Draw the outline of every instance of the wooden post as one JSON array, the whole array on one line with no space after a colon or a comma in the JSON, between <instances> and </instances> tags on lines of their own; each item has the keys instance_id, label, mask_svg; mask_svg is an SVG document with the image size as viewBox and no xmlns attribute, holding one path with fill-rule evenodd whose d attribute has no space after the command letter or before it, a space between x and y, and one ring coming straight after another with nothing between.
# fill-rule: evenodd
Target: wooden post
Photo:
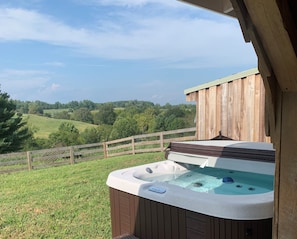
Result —
<instances>
[{"instance_id":1,"label":"wooden post","mask_svg":"<svg viewBox=\"0 0 297 239\"><path fill-rule=\"evenodd\" d=\"M296 171L297 167L296 153L297 133L296 121L297 113L296 105L297 99L297 92L283 92L280 110L281 112L281 119L277 125L278 129L280 126L279 150L277 147L277 150L275 184L275 200L274 204L275 208L274 215L274 238L296 238L297 232L296 222L297 218L296 206L297 204L297 183L296 185L297 173Z\"/></svg>"},{"instance_id":2,"label":"wooden post","mask_svg":"<svg viewBox=\"0 0 297 239\"><path fill-rule=\"evenodd\" d=\"M159 151L163 152L164 146L164 137L163 132L160 132L160 148L161 150Z\"/></svg>"},{"instance_id":3,"label":"wooden post","mask_svg":"<svg viewBox=\"0 0 297 239\"><path fill-rule=\"evenodd\" d=\"M135 155L135 140L133 135L131 138L132 150L132 154Z\"/></svg>"},{"instance_id":4,"label":"wooden post","mask_svg":"<svg viewBox=\"0 0 297 239\"><path fill-rule=\"evenodd\" d=\"M30 172L33 168L32 163L32 152L31 151L27 151L27 155L28 169Z\"/></svg>"},{"instance_id":5,"label":"wooden post","mask_svg":"<svg viewBox=\"0 0 297 239\"><path fill-rule=\"evenodd\" d=\"M107 144L106 142L103 142L103 150L104 158L107 158L108 157Z\"/></svg>"},{"instance_id":6,"label":"wooden post","mask_svg":"<svg viewBox=\"0 0 297 239\"><path fill-rule=\"evenodd\" d=\"M72 147L70 147L70 164L75 164L74 150L74 148Z\"/></svg>"}]
</instances>

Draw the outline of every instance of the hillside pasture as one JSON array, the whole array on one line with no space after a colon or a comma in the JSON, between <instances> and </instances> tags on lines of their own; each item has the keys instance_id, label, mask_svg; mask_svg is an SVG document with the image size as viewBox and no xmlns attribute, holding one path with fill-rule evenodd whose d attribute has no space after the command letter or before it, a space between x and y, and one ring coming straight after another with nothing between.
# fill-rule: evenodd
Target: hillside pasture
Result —
<instances>
[{"instance_id":1,"label":"hillside pasture","mask_svg":"<svg viewBox=\"0 0 297 239\"><path fill-rule=\"evenodd\" d=\"M87 128L94 127L98 126L96 125L82 122L78 121L69 120L61 119L57 119L41 116L40 116L33 114L23 114L23 119L27 122L29 127L31 127L34 131L34 137L43 138L48 138L48 136L52 133L57 131L61 123L65 122L69 122L73 124L79 131L80 132L84 131Z\"/></svg>"}]
</instances>

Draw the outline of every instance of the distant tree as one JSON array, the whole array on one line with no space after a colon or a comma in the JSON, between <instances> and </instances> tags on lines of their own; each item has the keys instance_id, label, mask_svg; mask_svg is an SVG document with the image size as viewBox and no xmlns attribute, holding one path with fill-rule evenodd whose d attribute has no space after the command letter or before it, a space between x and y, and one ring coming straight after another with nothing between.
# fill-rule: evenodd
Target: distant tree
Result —
<instances>
[{"instance_id":1,"label":"distant tree","mask_svg":"<svg viewBox=\"0 0 297 239\"><path fill-rule=\"evenodd\" d=\"M28 113L30 114L34 114L43 115L43 109L44 109L41 102L40 101L37 101L29 103L29 109Z\"/></svg>"},{"instance_id":2,"label":"distant tree","mask_svg":"<svg viewBox=\"0 0 297 239\"><path fill-rule=\"evenodd\" d=\"M30 150L34 149L38 150L39 149L47 149L51 147L51 146L50 142L48 138L34 138L34 144L35 145L31 146Z\"/></svg>"},{"instance_id":3,"label":"distant tree","mask_svg":"<svg viewBox=\"0 0 297 239\"><path fill-rule=\"evenodd\" d=\"M139 129L140 133L144 133L153 132L153 129L155 121L157 111L152 107L148 107L143 113L137 114L134 118L136 119Z\"/></svg>"},{"instance_id":4,"label":"distant tree","mask_svg":"<svg viewBox=\"0 0 297 239\"><path fill-rule=\"evenodd\" d=\"M167 117L168 117L172 115L175 117L184 117L185 113L184 108L179 105L173 106L169 105L171 104L166 104L166 108L167 108L164 114L166 118Z\"/></svg>"},{"instance_id":5,"label":"distant tree","mask_svg":"<svg viewBox=\"0 0 297 239\"><path fill-rule=\"evenodd\" d=\"M126 107L125 107L121 114L122 116L125 115L125 117L134 116L144 111L141 111L141 108L140 108L135 105L131 105Z\"/></svg>"},{"instance_id":6,"label":"distant tree","mask_svg":"<svg viewBox=\"0 0 297 239\"><path fill-rule=\"evenodd\" d=\"M104 142L109 140L109 137L112 130L112 126L108 125L101 125L97 127L86 128L80 135L84 144L95 143L100 142Z\"/></svg>"},{"instance_id":7,"label":"distant tree","mask_svg":"<svg viewBox=\"0 0 297 239\"><path fill-rule=\"evenodd\" d=\"M88 123L93 123L93 117L90 111L86 108L80 108L78 109L73 111L72 116L71 114L71 119L76 121L80 121Z\"/></svg>"},{"instance_id":8,"label":"distant tree","mask_svg":"<svg viewBox=\"0 0 297 239\"><path fill-rule=\"evenodd\" d=\"M53 106L54 109L62 109L63 108L63 104L59 102L55 102Z\"/></svg>"},{"instance_id":9,"label":"distant tree","mask_svg":"<svg viewBox=\"0 0 297 239\"><path fill-rule=\"evenodd\" d=\"M196 111L196 105L194 104L188 104L183 106L186 108L184 109L185 113L185 116L183 117L185 121L185 128L192 127L193 127L197 124L195 123Z\"/></svg>"},{"instance_id":10,"label":"distant tree","mask_svg":"<svg viewBox=\"0 0 297 239\"><path fill-rule=\"evenodd\" d=\"M113 128L111 133L111 137L112 139L116 139L128 137L134 135L138 133L137 121L131 117L125 117L127 118L121 117L117 118L117 119L113 125Z\"/></svg>"},{"instance_id":11,"label":"distant tree","mask_svg":"<svg viewBox=\"0 0 297 239\"><path fill-rule=\"evenodd\" d=\"M97 128L98 135L100 135L100 142L105 142L109 140L110 140L111 133L113 128L113 126L109 125L99 125Z\"/></svg>"},{"instance_id":12,"label":"distant tree","mask_svg":"<svg viewBox=\"0 0 297 239\"><path fill-rule=\"evenodd\" d=\"M60 124L58 131L50 134L49 137L50 142L52 147L64 146L68 146L81 144L81 141L78 129L74 126L74 124L68 122L64 122Z\"/></svg>"},{"instance_id":13,"label":"distant tree","mask_svg":"<svg viewBox=\"0 0 297 239\"><path fill-rule=\"evenodd\" d=\"M27 101L13 100L13 101L16 106L16 111L20 113L25 114L23 113L27 114L29 110L29 102Z\"/></svg>"},{"instance_id":14,"label":"distant tree","mask_svg":"<svg viewBox=\"0 0 297 239\"><path fill-rule=\"evenodd\" d=\"M154 125L154 131L165 131L178 129L183 128L186 126L186 122L184 118L185 116L185 112L184 108L179 106L180 105L175 106L169 105L171 104L167 104L164 106L164 110L156 117Z\"/></svg>"},{"instance_id":15,"label":"distant tree","mask_svg":"<svg viewBox=\"0 0 297 239\"><path fill-rule=\"evenodd\" d=\"M177 118L173 115L169 115L171 116L165 118L165 130L172 130L185 128L185 122L183 118Z\"/></svg>"},{"instance_id":16,"label":"distant tree","mask_svg":"<svg viewBox=\"0 0 297 239\"><path fill-rule=\"evenodd\" d=\"M166 122L165 124L166 116L165 118L164 114L159 114L155 119L153 127L153 131L156 132L165 131L166 129Z\"/></svg>"},{"instance_id":17,"label":"distant tree","mask_svg":"<svg viewBox=\"0 0 297 239\"><path fill-rule=\"evenodd\" d=\"M131 101L126 101L125 106L125 108L134 107L138 109L139 111L143 112L146 108L154 106L155 105L151 102L143 101L133 100L129 100Z\"/></svg>"},{"instance_id":18,"label":"distant tree","mask_svg":"<svg viewBox=\"0 0 297 239\"><path fill-rule=\"evenodd\" d=\"M87 108L89 110L94 110L96 106L97 105L93 102L89 100L85 100L81 101L79 105L80 105L80 108Z\"/></svg>"},{"instance_id":19,"label":"distant tree","mask_svg":"<svg viewBox=\"0 0 297 239\"><path fill-rule=\"evenodd\" d=\"M79 108L79 102L77 101L72 101L68 103L67 106L69 108L73 109L74 110Z\"/></svg>"},{"instance_id":20,"label":"distant tree","mask_svg":"<svg viewBox=\"0 0 297 239\"><path fill-rule=\"evenodd\" d=\"M27 151L31 150L35 150L46 149L51 147L50 141L48 139L44 138L39 138L31 137L25 141L24 144L23 150Z\"/></svg>"},{"instance_id":21,"label":"distant tree","mask_svg":"<svg viewBox=\"0 0 297 239\"><path fill-rule=\"evenodd\" d=\"M0 153L6 153L11 152L18 151L22 149L25 141L29 138L33 136L26 125L26 122L22 121L22 114L16 112L16 106L7 93L0 92Z\"/></svg>"},{"instance_id":22,"label":"distant tree","mask_svg":"<svg viewBox=\"0 0 297 239\"><path fill-rule=\"evenodd\" d=\"M86 128L80 135L82 139L83 143L83 144L87 144L100 142L101 139L101 135L100 135L95 127L90 127L92 128Z\"/></svg>"},{"instance_id":23,"label":"distant tree","mask_svg":"<svg viewBox=\"0 0 297 239\"><path fill-rule=\"evenodd\" d=\"M58 119L70 119L70 115L68 111L64 110L63 111L59 111L54 113L53 116L53 118Z\"/></svg>"},{"instance_id":24,"label":"distant tree","mask_svg":"<svg viewBox=\"0 0 297 239\"><path fill-rule=\"evenodd\" d=\"M107 104L102 104L99 109L97 113L93 116L94 122L95 124L100 125L100 124L113 125L116 119L116 114L114 111L114 107L112 103L105 103Z\"/></svg>"}]
</instances>

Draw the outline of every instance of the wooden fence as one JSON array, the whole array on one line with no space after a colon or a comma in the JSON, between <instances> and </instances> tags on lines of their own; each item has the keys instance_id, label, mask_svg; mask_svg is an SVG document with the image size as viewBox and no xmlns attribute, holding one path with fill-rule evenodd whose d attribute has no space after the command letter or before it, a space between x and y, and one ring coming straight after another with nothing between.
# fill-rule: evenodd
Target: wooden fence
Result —
<instances>
[{"instance_id":1,"label":"wooden fence","mask_svg":"<svg viewBox=\"0 0 297 239\"><path fill-rule=\"evenodd\" d=\"M170 142L175 141L179 141L196 140L196 127L155 133L139 135L101 143L97 143L56 148L15 153L5 154L0 155L0 173L7 173L26 170L30 170L76 163L83 161L106 158L115 156L151 152L163 152Z\"/></svg>"}]
</instances>

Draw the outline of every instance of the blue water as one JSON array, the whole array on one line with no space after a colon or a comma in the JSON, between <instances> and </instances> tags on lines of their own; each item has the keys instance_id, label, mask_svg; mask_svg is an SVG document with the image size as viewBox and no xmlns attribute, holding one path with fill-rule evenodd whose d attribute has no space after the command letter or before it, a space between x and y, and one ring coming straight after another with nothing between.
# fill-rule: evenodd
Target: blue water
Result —
<instances>
[{"instance_id":1,"label":"blue water","mask_svg":"<svg viewBox=\"0 0 297 239\"><path fill-rule=\"evenodd\" d=\"M240 195L257 194L269 192L273 190L273 183L274 179L273 175L269 175L247 172L208 167L201 168L197 167L183 174L178 174L163 175L149 178L148 181L160 181L175 185L195 191L199 192L203 192L219 194L232 195Z\"/></svg>"}]
</instances>

